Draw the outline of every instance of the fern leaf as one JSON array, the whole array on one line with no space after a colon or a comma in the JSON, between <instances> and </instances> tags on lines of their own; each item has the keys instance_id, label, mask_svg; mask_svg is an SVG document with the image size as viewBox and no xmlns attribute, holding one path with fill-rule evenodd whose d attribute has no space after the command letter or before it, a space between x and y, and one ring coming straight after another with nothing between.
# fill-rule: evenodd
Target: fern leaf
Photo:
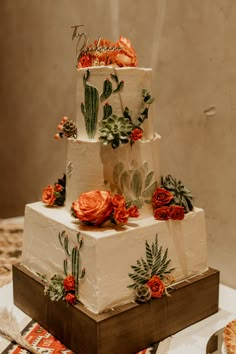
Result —
<instances>
[{"instance_id":1,"label":"fern leaf","mask_svg":"<svg viewBox=\"0 0 236 354\"><path fill-rule=\"evenodd\" d=\"M131 267L136 273L145 277L148 278L148 273L144 270L140 268L135 266L131 266Z\"/></svg>"},{"instance_id":2,"label":"fern leaf","mask_svg":"<svg viewBox=\"0 0 236 354\"><path fill-rule=\"evenodd\" d=\"M147 241L146 242L146 259L148 264L151 269L153 265L153 260L152 253L151 249Z\"/></svg>"},{"instance_id":3,"label":"fern leaf","mask_svg":"<svg viewBox=\"0 0 236 354\"><path fill-rule=\"evenodd\" d=\"M140 260L137 260L137 264L140 268L142 265L142 264Z\"/></svg>"},{"instance_id":4,"label":"fern leaf","mask_svg":"<svg viewBox=\"0 0 236 354\"><path fill-rule=\"evenodd\" d=\"M167 260L168 252L168 248L165 249L163 256L162 257L163 249L161 245L158 249L158 237L157 233L154 241L150 246L146 239L145 241L146 251L146 260L141 257L137 262L136 265L130 266L134 273L128 273L129 277L133 280L134 283L127 287L132 288L136 288L138 284L146 284L147 282L152 276L157 275L162 278L164 274L168 274L172 272L175 268L168 269L169 263L170 265L171 259Z\"/></svg>"},{"instance_id":5,"label":"fern leaf","mask_svg":"<svg viewBox=\"0 0 236 354\"><path fill-rule=\"evenodd\" d=\"M127 288L132 288L132 289L136 288L136 284L134 283L132 284L127 286Z\"/></svg>"},{"instance_id":6,"label":"fern leaf","mask_svg":"<svg viewBox=\"0 0 236 354\"><path fill-rule=\"evenodd\" d=\"M132 274L134 273L130 274L129 275L133 281L139 284L145 284L148 280L147 278L137 274Z\"/></svg>"},{"instance_id":7,"label":"fern leaf","mask_svg":"<svg viewBox=\"0 0 236 354\"><path fill-rule=\"evenodd\" d=\"M144 270L148 273L150 272L150 269L147 262L141 257L141 259L142 265Z\"/></svg>"},{"instance_id":8,"label":"fern leaf","mask_svg":"<svg viewBox=\"0 0 236 354\"><path fill-rule=\"evenodd\" d=\"M163 257L161 263L165 263L167 258L168 250L169 249L166 249Z\"/></svg>"},{"instance_id":9,"label":"fern leaf","mask_svg":"<svg viewBox=\"0 0 236 354\"><path fill-rule=\"evenodd\" d=\"M160 274L158 275L162 275L166 270L166 269L171 261L172 260L168 260L167 262L163 264L158 273Z\"/></svg>"}]
</instances>

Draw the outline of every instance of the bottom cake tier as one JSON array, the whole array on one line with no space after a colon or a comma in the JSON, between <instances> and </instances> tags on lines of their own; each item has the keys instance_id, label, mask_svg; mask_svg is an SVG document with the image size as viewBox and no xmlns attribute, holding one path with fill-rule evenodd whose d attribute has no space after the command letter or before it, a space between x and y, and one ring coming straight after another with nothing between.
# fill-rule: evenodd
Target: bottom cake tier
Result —
<instances>
[{"instance_id":1,"label":"bottom cake tier","mask_svg":"<svg viewBox=\"0 0 236 354\"><path fill-rule=\"evenodd\" d=\"M124 227L117 228L105 227L93 228L79 224L64 208L53 208L45 206L40 202L26 205L23 249L22 256L22 265L38 276L58 274L63 275L65 267L73 267L70 261L74 251L79 252L79 268L85 272L84 276L79 283L79 301L93 313L101 313L117 306L131 302L135 299L133 289L127 287L133 282L129 275L132 271L131 266L136 264L138 259L145 258L146 252L145 247L146 241L151 245L158 234L158 243L163 250L168 249L168 257L171 261L169 266L175 269L172 273L176 282L204 272L208 269L207 264L207 247L204 210L195 208L193 212L188 213L183 220L179 221L170 220L166 221L158 221L151 217L139 220L133 219ZM79 248L81 240L83 240L83 247Z\"/></svg>"}]
</instances>

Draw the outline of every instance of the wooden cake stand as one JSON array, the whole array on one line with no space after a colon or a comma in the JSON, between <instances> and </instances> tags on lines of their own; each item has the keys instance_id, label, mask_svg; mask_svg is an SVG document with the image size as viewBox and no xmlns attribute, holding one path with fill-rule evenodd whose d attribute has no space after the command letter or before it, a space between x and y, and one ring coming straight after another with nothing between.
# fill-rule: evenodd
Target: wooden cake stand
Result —
<instances>
[{"instance_id":1,"label":"wooden cake stand","mask_svg":"<svg viewBox=\"0 0 236 354\"><path fill-rule=\"evenodd\" d=\"M81 304L71 306L62 301L52 302L49 297L44 295L44 284L40 279L21 265L17 264L13 268L13 282L14 302L17 306L74 352L78 354L128 354L135 353L213 314L218 311L219 279L219 272L211 268L203 274L193 277L174 286L171 296L164 296L159 299L153 299L149 302L144 304L131 303L101 314L95 314L89 311Z\"/></svg>"}]
</instances>

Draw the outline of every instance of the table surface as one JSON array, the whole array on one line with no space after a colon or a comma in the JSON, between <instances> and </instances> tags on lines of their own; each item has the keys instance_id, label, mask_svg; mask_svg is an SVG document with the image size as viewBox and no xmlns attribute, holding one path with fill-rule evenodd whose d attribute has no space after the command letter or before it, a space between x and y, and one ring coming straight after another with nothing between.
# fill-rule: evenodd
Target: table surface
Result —
<instances>
[{"instance_id":1,"label":"table surface","mask_svg":"<svg viewBox=\"0 0 236 354\"><path fill-rule=\"evenodd\" d=\"M220 284L219 301L219 312L187 328L172 336L169 349L167 354L205 354L208 341L213 334L223 328L227 323L236 318L236 290ZM6 307L12 311L19 323L27 321L27 316L13 304L13 292L12 283L0 288L0 307Z\"/></svg>"}]
</instances>

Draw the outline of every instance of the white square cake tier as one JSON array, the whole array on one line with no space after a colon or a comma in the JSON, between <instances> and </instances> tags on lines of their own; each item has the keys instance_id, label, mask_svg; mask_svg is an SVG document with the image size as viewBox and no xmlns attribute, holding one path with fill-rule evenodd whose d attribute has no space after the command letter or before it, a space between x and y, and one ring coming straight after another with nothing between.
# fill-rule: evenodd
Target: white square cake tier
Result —
<instances>
[{"instance_id":1,"label":"white square cake tier","mask_svg":"<svg viewBox=\"0 0 236 354\"><path fill-rule=\"evenodd\" d=\"M63 263L67 256L58 236L64 231L67 238L69 251L78 246L77 237L78 231L83 239L83 245L80 250L80 267L85 269L85 275L79 284L79 298L82 304L95 313L100 313L120 305L133 301L134 297L133 290L126 286L134 283L128 274L132 272L131 265L135 265L142 256L145 260L145 241L151 244L155 241L156 233L158 237L158 244L163 246L163 251L168 248L168 259L171 259L170 268L174 267L173 275L176 282L203 272L207 270L207 246L204 210L197 208L187 214L183 220L179 221L170 220L166 221L157 221L152 216L142 219L130 219L127 225L123 227L93 227L82 225L63 207L49 207L40 202L26 205L23 249L22 258L22 264L34 273L39 273L43 275L64 274Z\"/></svg>"}]
</instances>

